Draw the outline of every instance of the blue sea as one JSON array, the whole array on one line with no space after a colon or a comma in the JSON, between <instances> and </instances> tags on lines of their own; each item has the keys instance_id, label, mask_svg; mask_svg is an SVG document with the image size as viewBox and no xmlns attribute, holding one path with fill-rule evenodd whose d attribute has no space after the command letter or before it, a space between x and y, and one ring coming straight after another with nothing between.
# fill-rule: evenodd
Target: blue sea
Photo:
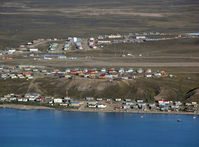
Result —
<instances>
[{"instance_id":1,"label":"blue sea","mask_svg":"<svg viewBox=\"0 0 199 147\"><path fill-rule=\"evenodd\" d=\"M158 114L143 114L120 113L98 113L76 112L71 112L48 110L21 110L0 108L0 147L73 147L199 147L199 117L193 120L193 115ZM182 120L182 122L177 122L178 118ZM140 118L142 114L145 118Z\"/></svg>"}]
</instances>

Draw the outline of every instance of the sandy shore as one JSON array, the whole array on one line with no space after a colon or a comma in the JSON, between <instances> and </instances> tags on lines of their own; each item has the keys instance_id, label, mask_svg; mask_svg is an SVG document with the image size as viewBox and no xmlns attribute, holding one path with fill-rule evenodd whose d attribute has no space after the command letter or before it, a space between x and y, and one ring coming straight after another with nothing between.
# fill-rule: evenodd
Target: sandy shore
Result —
<instances>
[{"instance_id":1,"label":"sandy shore","mask_svg":"<svg viewBox=\"0 0 199 147\"><path fill-rule=\"evenodd\" d=\"M127 110L114 110L98 109L89 109L87 108L79 110L80 109L66 109L62 108L64 109L58 108L60 109L54 108L43 106L33 106L29 105L13 104L2 104L1 106L0 104L0 108L9 108L23 110L57 110L61 111L76 112L97 112L112 113L110 112L119 113L131 113L144 114L142 113L147 114L184 114L195 115L199 115L199 114L197 114L193 112L169 112L153 111L143 111Z\"/></svg>"},{"instance_id":2,"label":"sandy shore","mask_svg":"<svg viewBox=\"0 0 199 147\"><path fill-rule=\"evenodd\" d=\"M28 105L14 104L2 104L4 105L0 105L0 108L10 108L24 110L53 110L54 108L47 107L43 106L38 106Z\"/></svg>"}]
</instances>

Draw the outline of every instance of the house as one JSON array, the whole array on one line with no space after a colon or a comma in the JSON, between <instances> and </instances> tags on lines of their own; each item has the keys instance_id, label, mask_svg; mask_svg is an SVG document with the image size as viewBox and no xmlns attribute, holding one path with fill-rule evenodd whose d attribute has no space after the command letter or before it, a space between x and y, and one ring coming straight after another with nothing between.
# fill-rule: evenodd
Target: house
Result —
<instances>
[{"instance_id":1,"label":"house","mask_svg":"<svg viewBox=\"0 0 199 147\"><path fill-rule=\"evenodd\" d=\"M142 68L138 68L137 71L137 73L143 73L143 69Z\"/></svg>"},{"instance_id":2,"label":"house","mask_svg":"<svg viewBox=\"0 0 199 147\"><path fill-rule=\"evenodd\" d=\"M40 102L45 100L45 98L43 97L39 97L35 99L36 102Z\"/></svg>"},{"instance_id":3,"label":"house","mask_svg":"<svg viewBox=\"0 0 199 147\"><path fill-rule=\"evenodd\" d=\"M192 105L197 105L197 102L192 102Z\"/></svg>"},{"instance_id":4,"label":"house","mask_svg":"<svg viewBox=\"0 0 199 147\"><path fill-rule=\"evenodd\" d=\"M58 105L68 107L69 104L67 103L62 103Z\"/></svg>"},{"instance_id":5,"label":"house","mask_svg":"<svg viewBox=\"0 0 199 147\"><path fill-rule=\"evenodd\" d=\"M169 105L171 103L168 101L166 101L162 99L158 99L158 103L160 107L161 106Z\"/></svg>"},{"instance_id":6,"label":"house","mask_svg":"<svg viewBox=\"0 0 199 147\"><path fill-rule=\"evenodd\" d=\"M147 103L138 103L138 108L141 109L145 109L147 105L145 104Z\"/></svg>"},{"instance_id":7,"label":"house","mask_svg":"<svg viewBox=\"0 0 199 147\"><path fill-rule=\"evenodd\" d=\"M132 108L136 110L137 108L138 110L138 105L133 105L133 107Z\"/></svg>"},{"instance_id":8,"label":"house","mask_svg":"<svg viewBox=\"0 0 199 147\"><path fill-rule=\"evenodd\" d=\"M64 97L64 100L62 100L66 103L70 103L71 101L70 97Z\"/></svg>"},{"instance_id":9,"label":"house","mask_svg":"<svg viewBox=\"0 0 199 147\"><path fill-rule=\"evenodd\" d=\"M113 108L116 110L121 109L119 108L121 107L117 106Z\"/></svg>"},{"instance_id":10,"label":"house","mask_svg":"<svg viewBox=\"0 0 199 147\"><path fill-rule=\"evenodd\" d=\"M181 106L183 104L179 101L175 101L174 104L177 106Z\"/></svg>"},{"instance_id":11,"label":"house","mask_svg":"<svg viewBox=\"0 0 199 147\"><path fill-rule=\"evenodd\" d=\"M76 69L72 70L70 70L71 75L72 74L76 74L76 75L80 73L80 71Z\"/></svg>"},{"instance_id":12,"label":"house","mask_svg":"<svg viewBox=\"0 0 199 147\"><path fill-rule=\"evenodd\" d=\"M114 78L113 77L113 75L106 74L105 77L105 78L110 79Z\"/></svg>"},{"instance_id":13,"label":"house","mask_svg":"<svg viewBox=\"0 0 199 147\"><path fill-rule=\"evenodd\" d=\"M31 98L35 99L41 95L37 93L26 93L24 97L30 99Z\"/></svg>"},{"instance_id":14,"label":"house","mask_svg":"<svg viewBox=\"0 0 199 147\"><path fill-rule=\"evenodd\" d=\"M16 101L16 97L12 97L11 96L10 101Z\"/></svg>"},{"instance_id":15,"label":"house","mask_svg":"<svg viewBox=\"0 0 199 147\"><path fill-rule=\"evenodd\" d=\"M20 45L19 48L19 50L24 50L22 51L27 50L27 47L24 45Z\"/></svg>"},{"instance_id":16,"label":"house","mask_svg":"<svg viewBox=\"0 0 199 147\"><path fill-rule=\"evenodd\" d=\"M2 97L1 96L0 101L6 101L8 99L6 97Z\"/></svg>"},{"instance_id":17,"label":"house","mask_svg":"<svg viewBox=\"0 0 199 147\"><path fill-rule=\"evenodd\" d=\"M70 73L71 69L70 71L70 68L68 68L64 71L67 73Z\"/></svg>"},{"instance_id":18,"label":"house","mask_svg":"<svg viewBox=\"0 0 199 147\"><path fill-rule=\"evenodd\" d=\"M97 108L102 108L103 109L107 107L107 105L103 104L97 104Z\"/></svg>"},{"instance_id":19,"label":"house","mask_svg":"<svg viewBox=\"0 0 199 147\"><path fill-rule=\"evenodd\" d=\"M145 73L151 73L152 72L151 68L147 68L145 71Z\"/></svg>"},{"instance_id":20,"label":"house","mask_svg":"<svg viewBox=\"0 0 199 147\"><path fill-rule=\"evenodd\" d=\"M24 68L24 71L31 71L31 68Z\"/></svg>"},{"instance_id":21,"label":"house","mask_svg":"<svg viewBox=\"0 0 199 147\"><path fill-rule=\"evenodd\" d=\"M126 76L121 78L123 79L121 80L128 80L130 78Z\"/></svg>"},{"instance_id":22,"label":"house","mask_svg":"<svg viewBox=\"0 0 199 147\"><path fill-rule=\"evenodd\" d=\"M74 107L78 107L82 104L79 102L70 102L69 106Z\"/></svg>"},{"instance_id":23,"label":"house","mask_svg":"<svg viewBox=\"0 0 199 147\"><path fill-rule=\"evenodd\" d=\"M86 73L91 74L95 74L99 73L95 70L88 70L88 72Z\"/></svg>"},{"instance_id":24,"label":"house","mask_svg":"<svg viewBox=\"0 0 199 147\"><path fill-rule=\"evenodd\" d=\"M170 106L166 105L165 106L160 108L160 111L168 111L169 107Z\"/></svg>"},{"instance_id":25,"label":"house","mask_svg":"<svg viewBox=\"0 0 199 147\"><path fill-rule=\"evenodd\" d=\"M59 58L57 59L67 59L67 57L63 55L61 55L57 57Z\"/></svg>"},{"instance_id":26,"label":"house","mask_svg":"<svg viewBox=\"0 0 199 147\"><path fill-rule=\"evenodd\" d=\"M176 110L174 109L179 109L179 106L173 105L171 105L170 108Z\"/></svg>"},{"instance_id":27,"label":"house","mask_svg":"<svg viewBox=\"0 0 199 147\"><path fill-rule=\"evenodd\" d=\"M152 76L152 74L145 74L144 77L149 78L153 77Z\"/></svg>"},{"instance_id":28,"label":"house","mask_svg":"<svg viewBox=\"0 0 199 147\"><path fill-rule=\"evenodd\" d=\"M76 42L75 46L76 46L77 49L83 49L81 42Z\"/></svg>"},{"instance_id":29,"label":"house","mask_svg":"<svg viewBox=\"0 0 199 147\"><path fill-rule=\"evenodd\" d=\"M31 76L29 76L28 79L33 79L33 77Z\"/></svg>"},{"instance_id":30,"label":"house","mask_svg":"<svg viewBox=\"0 0 199 147\"><path fill-rule=\"evenodd\" d=\"M129 105L129 106L134 104L131 102L124 102L123 105Z\"/></svg>"},{"instance_id":31,"label":"house","mask_svg":"<svg viewBox=\"0 0 199 147\"><path fill-rule=\"evenodd\" d=\"M192 106L192 104L190 103L185 103L185 106Z\"/></svg>"},{"instance_id":32,"label":"house","mask_svg":"<svg viewBox=\"0 0 199 147\"><path fill-rule=\"evenodd\" d=\"M108 40L98 40L97 43L100 44L110 44L112 42Z\"/></svg>"},{"instance_id":33,"label":"house","mask_svg":"<svg viewBox=\"0 0 199 147\"><path fill-rule=\"evenodd\" d=\"M129 68L126 72L128 73L132 73L133 72L133 68Z\"/></svg>"},{"instance_id":34,"label":"house","mask_svg":"<svg viewBox=\"0 0 199 147\"><path fill-rule=\"evenodd\" d=\"M122 108L125 109L130 109L132 107L129 105L123 105Z\"/></svg>"},{"instance_id":35,"label":"house","mask_svg":"<svg viewBox=\"0 0 199 147\"><path fill-rule=\"evenodd\" d=\"M100 98L95 99L98 101L102 101L104 99Z\"/></svg>"},{"instance_id":36,"label":"house","mask_svg":"<svg viewBox=\"0 0 199 147\"><path fill-rule=\"evenodd\" d=\"M60 98L57 98L53 99L53 102L56 103L62 103L63 101L64 100Z\"/></svg>"},{"instance_id":37,"label":"house","mask_svg":"<svg viewBox=\"0 0 199 147\"><path fill-rule=\"evenodd\" d=\"M87 105L87 107L92 108L98 107L97 106L97 102L88 102Z\"/></svg>"},{"instance_id":38,"label":"house","mask_svg":"<svg viewBox=\"0 0 199 147\"><path fill-rule=\"evenodd\" d=\"M89 48L93 48L96 49L97 47L93 44L89 45L91 47Z\"/></svg>"},{"instance_id":39,"label":"house","mask_svg":"<svg viewBox=\"0 0 199 147\"><path fill-rule=\"evenodd\" d=\"M34 69L31 71L35 72L38 72L38 69Z\"/></svg>"},{"instance_id":40,"label":"house","mask_svg":"<svg viewBox=\"0 0 199 147\"><path fill-rule=\"evenodd\" d=\"M153 104L148 104L149 109L154 109L156 107L155 103L151 103Z\"/></svg>"},{"instance_id":41,"label":"house","mask_svg":"<svg viewBox=\"0 0 199 147\"><path fill-rule=\"evenodd\" d=\"M137 100L137 103L143 103L145 101L143 100Z\"/></svg>"},{"instance_id":42,"label":"house","mask_svg":"<svg viewBox=\"0 0 199 147\"><path fill-rule=\"evenodd\" d=\"M46 73L48 71L46 70L41 70L42 73Z\"/></svg>"},{"instance_id":43,"label":"house","mask_svg":"<svg viewBox=\"0 0 199 147\"><path fill-rule=\"evenodd\" d=\"M106 75L104 74L102 74L97 77L100 79L106 79Z\"/></svg>"},{"instance_id":44,"label":"house","mask_svg":"<svg viewBox=\"0 0 199 147\"><path fill-rule=\"evenodd\" d=\"M86 97L85 100L90 101L94 100L94 98L92 97Z\"/></svg>"},{"instance_id":45,"label":"house","mask_svg":"<svg viewBox=\"0 0 199 147\"><path fill-rule=\"evenodd\" d=\"M22 98L18 98L17 100L18 102L22 102L24 100Z\"/></svg>"},{"instance_id":46,"label":"house","mask_svg":"<svg viewBox=\"0 0 199 147\"><path fill-rule=\"evenodd\" d=\"M101 35L99 35L97 39L103 39L105 38Z\"/></svg>"},{"instance_id":47,"label":"house","mask_svg":"<svg viewBox=\"0 0 199 147\"><path fill-rule=\"evenodd\" d=\"M136 39L146 39L146 37L144 36L136 36Z\"/></svg>"},{"instance_id":48,"label":"house","mask_svg":"<svg viewBox=\"0 0 199 147\"><path fill-rule=\"evenodd\" d=\"M131 102L131 99L124 99L124 101L129 102Z\"/></svg>"},{"instance_id":49,"label":"house","mask_svg":"<svg viewBox=\"0 0 199 147\"><path fill-rule=\"evenodd\" d=\"M119 34L115 35L112 34L107 37L111 39L117 38L121 38L123 37Z\"/></svg>"},{"instance_id":50,"label":"house","mask_svg":"<svg viewBox=\"0 0 199 147\"><path fill-rule=\"evenodd\" d=\"M113 74L116 73L115 68L112 68L109 70L108 71L109 74Z\"/></svg>"},{"instance_id":51,"label":"house","mask_svg":"<svg viewBox=\"0 0 199 147\"><path fill-rule=\"evenodd\" d=\"M70 44L66 43L63 48L63 50L69 50L70 46Z\"/></svg>"},{"instance_id":52,"label":"house","mask_svg":"<svg viewBox=\"0 0 199 147\"><path fill-rule=\"evenodd\" d=\"M86 78L90 78L90 75L88 74L84 74L85 79Z\"/></svg>"},{"instance_id":53,"label":"house","mask_svg":"<svg viewBox=\"0 0 199 147\"><path fill-rule=\"evenodd\" d=\"M12 54L17 51L14 49L9 49L8 52L8 54Z\"/></svg>"},{"instance_id":54,"label":"house","mask_svg":"<svg viewBox=\"0 0 199 147\"><path fill-rule=\"evenodd\" d=\"M159 72L155 72L153 75L156 77L161 77L163 75Z\"/></svg>"},{"instance_id":55,"label":"house","mask_svg":"<svg viewBox=\"0 0 199 147\"><path fill-rule=\"evenodd\" d=\"M26 98L22 98L22 102L28 102L28 99Z\"/></svg>"},{"instance_id":56,"label":"house","mask_svg":"<svg viewBox=\"0 0 199 147\"><path fill-rule=\"evenodd\" d=\"M102 68L101 71L102 72L106 72L106 68Z\"/></svg>"},{"instance_id":57,"label":"house","mask_svg":"<svg viewBox=\"0 0 199 147\"><path fill-rule=\"evenodd\" d=\"M84 68L83 71L83 73L87 73L88 72L88 68Z\"/></svg>"},{"instance_id":58,"label":"house","mask_svg":"<svg viewBox=\"0 0 199 147\"><path fill-rule=\"evenodd\" d=\"M35 97L31 97L27 99L30 101L35 101L36 98Z\"/></svg>"},{"instance_id":59,"label":"house","mask_svg":"<svg viewBox=\"0 0 199 147\"><path fill-rule=\"evenodd\" d=\"M125 68L120 68L118 72L121 74L125 72L124 69Z\"/></svg>"},{"instance_id":60,"label":"house","mask_svg":"<svg viewBox=\"0 0 199 147\"><path fill-rule=\"evenodd\" d=\"M27 76L31 76L33 74L29 72L23 72L23 75Z\"/></svg>"},{"instance_id":61,"label":"house","mask_svg":"<svg viewBox=\"0 0 199 147\"><path fill-rule=\"evenodd\" d=\"M121 98L118 98L114 99L116 102L118 102L122 100Z\"/></svg>"},{"instance_id":62,"label":"house","mask_svg":"<svg viewBox=\"0 0 199 147\"><path fill-rule=\"evenodd\" d=\"M38 48L30 48L29 51L32 52L38 52L39 51Z\"/></svg>"}]
</instances>

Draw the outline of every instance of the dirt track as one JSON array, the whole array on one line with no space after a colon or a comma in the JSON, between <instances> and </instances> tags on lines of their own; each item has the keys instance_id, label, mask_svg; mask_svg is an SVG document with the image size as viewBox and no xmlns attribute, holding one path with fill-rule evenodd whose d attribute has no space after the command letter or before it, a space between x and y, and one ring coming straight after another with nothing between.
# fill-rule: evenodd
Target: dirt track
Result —
<instances>
[{"instance_id":1,"label":"dirt track","mask_svg":"<svg viewBox=\"0 0 199 147\"><path fill-rule=\"evenodd\" d=\"M93 62L89 62L79 63L83 66L137 66L146 67L144 66L151 67L199 67L199 63L197 62L173 62L165 63L149 62L143 62L133 63L117 62L111 62L113 63L109 62L99 61L98 62L94 61Z\"/></svg>"},{"instance_id":2,"label":"dirt track","mask_svg":"<svg viewBox=\"0 0 199 147\"><path fill-rule=\"evenodd\" d=\"M102 61L97 61L94 59L86 60L88 59L83 58L79 58L79 59L75 61L67 60L61 60L57 59L49 60L43 60L35 61L31 59L28 60L29 65L30 64L37 65L41 65L59 67L70 67L77 66L92 67L105 66L103 67L112 66L122 66L124 67L129 66L148 67L199 67L199 62L160 62L139 62L127 61L129 62L121 61L106 61L100 60ZM0 63L6 65L6 64L8 65L27 64L27 59L12 59L14 60L6 61L0 60Z\"/></svg>"}]
</instances>

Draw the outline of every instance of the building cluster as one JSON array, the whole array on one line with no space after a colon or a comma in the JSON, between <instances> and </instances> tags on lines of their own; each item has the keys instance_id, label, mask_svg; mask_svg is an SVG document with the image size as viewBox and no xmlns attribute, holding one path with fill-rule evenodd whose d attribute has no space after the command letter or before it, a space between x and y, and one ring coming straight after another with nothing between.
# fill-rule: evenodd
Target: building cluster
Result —
<instances>
[{"instance_id":1,"label":"building cluster","mask_svg":"<svg viewBox=\"0 0 199 147\"><path fill-rule=\"evenodd\" d=\"M45 39L41 38L22 44L17 48L12 48L0 51L0 57L1 55L20 54L26 52L33 53L35 54L43 52L42 50L37 47L42 44L49 43L49 46L47 50L48 53L59 53L70 50L75 48L75 49L79 50L86 49L87 47L82 45L83 43L85 44L87 43L82 40L87 40L87 41L88 48L96 49L98 47L103 47L103 44L122 43L133 43L138 42L138 43L146 41L155 41L172 39L183 38L198 38L198 33L188 33L182 34L176 35L178 34L172 34L156 32L138 32L136 33L120 34L100 35L95 38L94 37L88 38L73 37L69 37L66 39L59 39L55 38L51 39ZM11 58L7 58L7 57L3 60L11 60Z\"/></svg>"},{"instance_id":2,"label":"building cluster","mask_svg":"<svg viewBox=\"0 0 199 147\"><path fill-rule=\"evenodd\" d=\"M5 95L1 97L0 98L0 102L5 102L3 103L7 102L10 103L8 102L15 103L35 103L48 104L50 106L63 106L78 107L82 104L84 103L80 101L81 102L73 101L70 97L56 98L52 96L41 96L40 94L36 93L28 93L24 95L20 95L12 93L10 94Z\"/></svg>"},{"instance_id":3,"label":"building cluster","mask_svg":"<svg viewBox=\"0 0 199 147\"><path fill-rule=\"evenodd\" d=\"M97 48L95 44L95 39L94 38L90 38L88 41L88 44L90 48L92 48L96 49Z\"/></svg>"},{"instance_id":4,"label":"building cluster","mask_svg":"<svg viewBox=\"0 0 199 147\"><path fill-rule=\"evenodd\" d=\"M83 49L82 44L82 38L74 37L68 37L67 41L66 39L66 44L70 46L72 45L70 44L75 44L75 48L78 49L82 50ZM69 46L68 50L70 48Z\"/></svg>"},{"instance_id":5,"label":"building cluster","mask_svg":"<svg viewBox=\"0 0 199 147\"><path fill-rule=\"evenodd\" d=\"M104 68L99 69L95 68L90 69L86 68L81 69L79 68L67 68L64 70L55 69L51 68L48 68L44 66L26 65L9 66L7 65L0 65L0 78L5 79L11 78L12 79L18 79L16 78L25 79L23 78L31 79L33 78L35 74L52 75L56 76L60 78L72 79L74 76L78 76L82 78L101 79L123 80L133 79L141 77L150 78L157 77L155 78L164 77L168 77L172 78L174 76L171 74L169 74L162 70L163 71L152 72L151 68L145 68L147 69L139 68L130 68L126 69L122 68L117 69L113 68L108 69Z\"/></svg>"},{"instance_id":6,"label":"building cluster","mask_svg":"<svg viewBox=\"0 0 199 147\"><path fill-rule=\"evenodd\" d=\"M17 49L17 51L24 51L35 52L39 52L39 50L36 46L40 44L44 43L48 40L52 40L51 39L47 39L39 38L41 39L34 40L30 42L28 42L25 44L21 44Z\"/></svg>"},{"instance_id":7,"label":"building cluster","mask_svg":"<svg viewBox=\"0 0 199 147\"><path fill-rule=\"evenodd\" d=\"M164 70L160 71L152 72L151 68L142 69L144 68L117 68L119 69L113 68L108 68L110 69L103 68L99 69L95 68L90 69L88 68L81 68L83 69L77 68L66 68L65 70L55 69L51 67L40 66L30 65L20 65L12 66L4 65L0 65L0 78L5 79L33 79L34 76L40 74L38 75L48 76L50 75L55 76L59 78L73 79L75 77L86 78L95 79L99 79L120 80L126 80L140 78L153 78L168 77L172 78L175 77L171 74L166 73ZM50 58L52 57L47 57Z\"/></svg>"},{"instance_id":8,"label":"building cluster","mask_svg":"<svg viewBox=\"0 0 199 147\"><path fill-rule=\"evenodd\" d=\"M45 73L48 71L44 69L46 67L42 66L26 65L9 66L7 65L0 65L0 78L3 79L33 79L35 73L39 72L41 73Z\"/></svg>"},{"instance_id":9,"label":"building cluster","mask_svg":"<svg viewBox=\"0 0 199 147\"><path fill-rule=\"evenodd\" d=\"M173 76L172 74L168 74L164 71L162 71L152 72L151 68L145 68L147 69L139 68L135 69L131 68L126 69L122 68L118 69L112 68L108 69L104 68L99 69L95 68L90 69L86 68L82 69L76 68L73 69L67 68L64 73L58 73L57 75L61 77L72 78L73 75L75 75L86 78L90 78L107 79L123 80L134 79L140 77L150 78L155 77L168 77L168 75L171 79Z\"/></svg>"},{"instance_id":10,"label":"building cluster","mask_svg":"<svg viewBox=\"0 0 199 147\"><path fill-rule=\"evenodd\" d=\"M127 98L103 98L85 97L84 99L80 100L71 99L70 97L56 98L52 96L41 96L40 94L36 93L28 93L24 95L18 95L11 93L13 94L8 94L1 97L0 98L0 102L7 103L11 102L14 103L39 103L51 106L75 107L78 108L81 106L86 109L91 108L96 108L108 110L122 110L120 111L126 110L147 111L151 111L158 112L156 111L171 112L182 112L180 111L187 112L194 112L198 111L198 106L197 102L191 102L183 103L179 101L168 101L161 99L158 100L153 103L147 103L143 101L145 100L140 99L134 100Z\"/></svg>"},{"instance_id":11,"label":"building cluster","mask_svg":"<svg viewBox=\"0 0 199 147\"><path fill-rule=\"evenodd\" d=\"M145 32L141 33L131 33L124 35L118 34L104 35L100 35L97 37L97 41L96 41L98 45L103 44L120 43L133 43L138 42L138 43L146 41L152 41L165 40L175 38L175 37L176 36L167 34L156 32L152 32L146 33L148 32Z\"/></svg>"}]
</instances>

